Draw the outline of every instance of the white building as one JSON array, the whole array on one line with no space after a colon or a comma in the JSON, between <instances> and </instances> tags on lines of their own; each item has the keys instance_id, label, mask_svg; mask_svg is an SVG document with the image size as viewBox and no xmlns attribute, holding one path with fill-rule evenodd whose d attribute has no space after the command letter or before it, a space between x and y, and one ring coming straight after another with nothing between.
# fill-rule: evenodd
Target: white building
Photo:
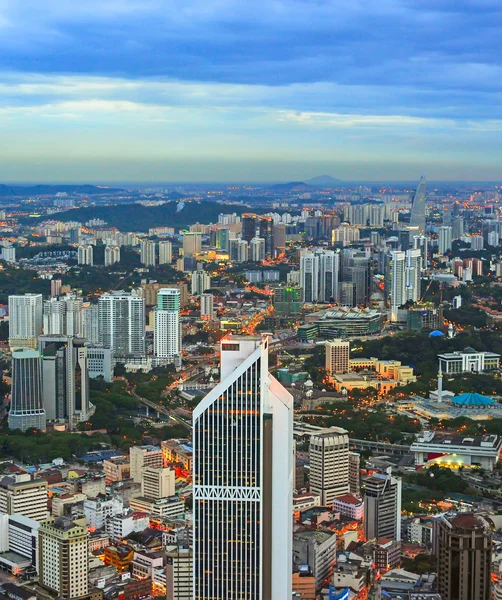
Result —
<instances>
[{"instance_id":1,"label":"white building","mask_svg":"<svg viewBox=\"0 0 502 600\"><path fill-rule=\"evenodd\" d=\"M78 337L83 335L83 298L74 294L69 295L54 297L44 301L43 306L43 326L44 334L49 335L69 335Z\"/></svg>"},{"instance_id":2,"label":"white building","mask_svg":"<svg viewBox=\"0 0 502 600\"><path fill-rule=\"evenodd\" d=\"M149 445L143 446L132 446L129 451L130 465L130 476L135 482L140 483L142 482L142 472L145 467L152 467L157 469L162 467L162 452L161 447Z\"/></svg>"},{"instance_id":3,"label":"white building","mask_svg":"<svg viewBox=\"0 0 502 600\"><path fill-rule=\"evenodd\" d=\"M474 372L479 373L490 371L494 371L500 368L500 355L492 352L479 352L469 346L465 350L448 353L438 355L439 365L439 370L446 374L453 374Z\"/></svg>"},{"instance_id":4,"label":"white building","mask_svg":"<svg viewBox=\"0 0 502 600\"><path fill-rule=\"evenodd\" d=\"M110 266L116 263L120 262L120 246L114 245L109 245L105 247L104 256L104 266Z\"/></svg>"},{"instance_id":5,"label":"white building","mask_svg":"<svg viewBox=\"0 0 502 600\"><path fill-rule=\"evenodd\" d=\"M99 299L98 307L99 315L99 342L106 348L111 348L114 354L114 358L122 360L127 359L142 359L145 355L145 302L142 296L124 292L110 292L102 295Z\"/></svg>"},{"instance_id":6,"label":"white building","mask_svg":"<svg viewBox=\"0 0 502 600\"><path fill-rule=\"evenodd\" d=\"M416 302L419 300L421 293L421 276L422 266L421 249L411 249L406 251L406 269L405 273L406 281L405 285L406 287L406 301L411 301Z\"/></svg>"},{"instance_id":7,"label":"white building","mask_svg":"<svg viewBox=\"0 0 502 600\"><path fill-rule=\"evenodd\" d=\"M483 250L484 246L484 243L483 236L479 235L476 235L471 237L471 249L475 251Z\"/></svg>"},{"instance_id":8,"label":"white building","mask_svg":"<svg viewBox=\"0 0 502 600\"><path fill-rule=\"evenodd\" d=\"M78 245L78 265L86 265L93 266L93 246L89 244Z\"/></svg>"},{"instance_id":9,"label":"white building","mask_svg":"<svg viewBox=\"0 0 502 600\"><path fill-rule=\"evenodd\" d=\"M340 514L347 516L352 519L362 521L364 517L364 502L351 494L344 494L344 495L337 497L334 502L334 508L335 512L340 512Z\"/></svg>"},{"instance_id":10,"label":"white building","mask_svg":"<svg viewBox=\"0 0 502 600\"><path fill-rule=\"evenodd\" d=\"M16 251L15 247L11 246L7 246L7 247L2 248L1 259L9 263L15 263L16 261Z\"/></svg>"},{"instance_id":11,"label":"white building","mask_svg":"<svg viewBox=\"0 0 502 600\"><path fill-rule=\"evenodd\" d=\"M453 238L452 227L446 226L442 226L439 231L439 235L438 248L439 254L443 255L452 250L452 240Z\"/></svg>"},{"instance_id":12,"label":"white building","mask_svg":"<svg viewBox=\"0 0 502 600\"><path fill-rule=\"evenodd\" d=\"M158 293L157 300L157 305L154 315L154 354L156 358L163 359L172 359L181 354L182 348L180 313L180 290L175 288L161 288Z\"/></svg>"},{"instance_id":13,"label":"white building","mask_svg":"<svg viewBox=\"0 0 502 600\"><path fill-rule=\"evenodd\" d=\"M302 290L302 301L308 303L339 301L339 278L340 260L339 253L327 250L316 249L313 251L303 251L300 257L300 283Z\"/></svg>"},{"instance_id":14,"label":"white building","mask_svg":"<svg viewBox=\"0 0 502 600\"><path fill-rule=\"evenodd\" d=\"M124 510L123 500L118 496L101 496L94 498L89 498L84 500L83 505L84 513L86 517L87 527L93 530L100 530L104 528L107 520L110 517L123 514Z\"/></svg>"},{"instance_id":15,"label":"white building","mask_svg":"<svg viewBox=\"0 0 502 600\"><path fill-rule=\"evenodd\" d=\"M113 382L114 367L113 352L111 349L99 347L87 346L87 353L89 377L93 379L101 377L103 378L105 382L109 383Z\"/></svg>"},{"instance_id":16,"label":"white building","mask_svg":"<svg viewBox=\"0 0 502 600\"><path fill-rule=\"evenodd\" d=\"M86 302L83 306L83 336L90 344L98 344L100 338L99 315L99 308L98 304L93 304Z\"/></svg>"},{"instance_id":17,"label":"white building","mask_svg":"<svg viewBox=\"0 0 502 600\"><path fill-rule=\"evenodd\" d=\"M211 287L211 279L209 275L203 270L197 270L192 273L191 282L191 291L192 295L200 295Z\"/></svg>"},{"instance_id":18,"label":"white building","mask_svg":"<svg viewBox=\"0 0 502 600\"><path fill-rule=\"evenodd\" d=\"M136 512L132 511L127 514L112 516L107 518L105 525L107 534L114 540L125 538L134 532L142 532L149 527L149 523L150 519L148 514L143 512Z\"/></svg>"},{"instance_id":19,"label":"white building","mask_svg":"<svg viewBox=\"0 0 502 600\"><path fill-rule=\"evenodd\" d=\"M143 240L140 244L140 261L144 266L149 267L154 267L156 263L156 247L155 242L147 240Z\"/></svg>"},{"instance_id":20,"label":"white building","mask_svg":"<svg viewBox=\"0 0 502 600\"><path fill-rule=\"evenodd\" d=\"M143 467L141 485L141 496L152 499L157 499L170 497L175 495L175 472L169 468L165 468Z\"/></svg>"},{"instance_id":21,"label":"white building","mask_svg":"<svg viewBox=\"0 0 502 600\"><path fill-rule=\"evenodd\" d=\"M13 552L27 559L31 565L38 567L38 530L41 522L21 515L16 515L0 514L0 565L2 553Z\"/></svg>"},{"instance_id":22,"label":"white building","mask_svg":"<svg viewBox=\"0 0 502 600\"><path fill-rule=\"evenodd\" d=\"M185 513L185 502L176 496L172 496L168 498L155 499L151 499L140 496L135 496L130 499L130 508L133 510L148 514L155 517L164 517L173 518L181 516Z\"/></svg>"},{"instance_id":23,"label":"white building","mask_svg":"<svg viewBox=\"0 0 502 600\"><path fill-rule=\"evenodd\" d=\"M13 476L6 476L0 480L0 513L12 515L21 515L37 521L42 521L47 518L48 512L47 504L48 502L47 481L40 479L31 480L30 474Z\"/></svg>"},{"instance_id":24,"label":"white building","mask_svg":"<svg viewBox=\"0 0 502 600\"><path fill-rule=\"evenodd\" d=\"M335 498L349 493L349 443L348 432L342 428L334 427L321 430L311 435L309 448L310 470L310 491L321 496L321 505L326 506L333 505Z\"/></svg>"},{"instance_id":25,"label":"white building","mask_svg":"<svg viewBox=\"0 0 502 600\"><path fill-rule=\"evenodd\" d=\"M159 241L159 265L172 264L172 256L173 252L172 247L172 243L169 241Z\"/></svg>"},{"instance_id":26,"label":"white building","mask_svg":"<svg viewBox=\"0 0 502 600\"><path fill-rule=\"evenodd\" d=\"M43 305L42 294L27 294L23 295L12 295L8 297L9 323L9 344L11 348L30 348L35 349L37 346L37 337L42 333L43 323Z\"/></svg>"},{"instance_id":27,"label":"white building","mask_svg":"<svg viewBox=\"0 0 502 600\"><path fill-rule=\"evenodd\" d=\"M214 315L214 298L213 294L207 293L203 293L201 296L201 318L206 319L212 319Z\"/></svg>"},{"instance_id":28,"label":"white building","mask_svg":"<svg viewBox=\"0 0 502 600\"><path fill-rule=\"evenodd\" d=\"M89 534L85 525L85 519L74 520L65 517L49 518L40 525L39 534L39 582L41 586L46 588L57 594L60 599L71 600L85 596L89 593L88 576L88 540Z\"/></svg>"},{"instance_id":29,"label":"white building","mask_svg":"<svg viewBox=\"0 0 502 600\"><path fill-rule=\"evenodd\" d=\"M193 412L194 492L194 597L202 599L214 597L213 589L219 597L291 599L292 541L293 429L293 398L268 371L268 338L237 336L221 342L221 382L199 404ZM234 551L234 540L241 540L238 553Z\"/></svg>"},{"instance_id":30,"label":"white building","mask_svg":"<svg viewBox=\"0 0 502 600\"><path fill-rule=\"evenodd\" d=\"M262 262L265 258L266 254L265 249L265 239L258 237L254 237L250 242L250 260L254 262Z\"/></svg>"}]
</instances>

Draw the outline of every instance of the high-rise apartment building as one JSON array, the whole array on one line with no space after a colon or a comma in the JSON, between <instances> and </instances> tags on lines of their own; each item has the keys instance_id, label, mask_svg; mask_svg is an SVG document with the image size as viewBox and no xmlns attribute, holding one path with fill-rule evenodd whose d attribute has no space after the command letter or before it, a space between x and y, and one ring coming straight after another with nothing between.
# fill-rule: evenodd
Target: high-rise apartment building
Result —
<instances>
[{"instance_id":1,"label":"high-rise apartment building","mask_svg":"<svg viewBox=\"0 0 502 600\"><path fill-rule=\"evenodd\" d=\"M142 473L145 467L151 467L157 469L162 467L162 451L160 447L149 445L143 446L132 446L129 451L130 465L130 476L135 482L140 483L142 482Z\"/></svg>"},{"instance_id":2,"label":"high-rise apartment building","mask_svg":"<svg viewBox=\"0 0 502 600\"><path fill-rule=\"evenodd\" d=\"M309 303L338 301L339 297L339 271L340 267L339 254L333 251L319 249L312 251L303 251L300 257L300 282L303 298L303 302Z\"/></svg>"},{"instance_id":3,"label":"high-rise apartment building","mask_svg":"<svg viewBox=\"0 0 502 600\"><path fill-rule=\"evenodd\" d=\"M46 425L46 413L43 406L42 395L41 361L39 351L23 349L12 352L12 380L11 401L8 416L8 423L10 430L19 429L24 432L29 429L37 429L45 431Z\"/></svg>"},{"instance_id":4,"label":"high-rise apartment building","mask_svg":"<svg viewBox=\"0 0 502 600\"><path fill-rule=\"evenodd\" d=\"M202 241L202 234L199 232L193 232L183 231L183 254L185 258L192 258L196 254L201 253Z\"/></svg>"},{"instance_id":5,"label":"high-rise apartment building","mask_svg":"<svg viewBox=\"0 0 502 600\"><path fill-rule=\"evenodd\" d=\"M406 303L406 253L402 251L391 251L391 256L386 275L389 280L388 288L390 292L389 297L389 301L393 317L392 320L397 320L397 308Z\"/></svg>"},{"instance_id":6,"label":"high-rise apartment building","mask_svg":"<svg viewBox=\"0 0 502 600\"><path fill-rule=\"evenodd\" d=\"M141 488L141 496L150 499L158 500L158 499L171 497L175 495L175 473L172 469L161 467L157 468L151 467L143 467L142 471Z\"/></svg>"},{"instance_id":7,"label":"high-rise apartment building","mask_svg":"<svg viewBox=\"0 0 502 600\"><path fill-rule=\"evenodd\" d=\"M201 296L201 319L212 319L214 315L214 298L213 294L207 293L203 293Z\"/></svg>"},{"instance_id":8,"label":"high-rise apartment building","mask_svg":"<svg viewBox=\"0 0 502 600\"><path fill-rule=\"evenodd\" d=\"M327 374L331 375L339 373L349 373L350 351L350 342L339 339L334 340L326 343L325 348L326 346L325 366Z\"/></svg>"},{"instance_id":9,"label":"high-rise apartment building","mask_svg":"<svg viewBox=\"0 0 502 600\"><path fill-rule=\"evenodd\" d=\"M406 301L410 301L417 302L421 294L421 279L422 261L420 249L411 249L406 251L406 266L405 273L406 281L405 285Z\"/></svg>"},{"instance_id":10,"label":"high-rise apartment building","mask_svg":"<svg viewBox=\"0 0 502 600\"><path fill-rule=\"evenodd\" d=\"M251 241L249 246L250 252L250 260L254 262L260 262L264 260L266 255L266 250L265 239L260 237L254 237Z\"/></svg>"},{"instance_id":11,"label":"high-rise apartment building","mask_svg":"<svg viewBox=\"0 0 502 600\"><path fill-rule=\"evenodd\" d=\"M81 265L86 265L93 266L93 246L89 244L83 244L78 246L77 254L78 264Z\"/></svg>"},{"instance_id":12,"label":"high-rise apartment building","mask_svg":"<svg viewBox=\"0 0 502 600\"><path fill-rule=\"evenodd\" d=\"M450 600L489 600L491 596L491 565L492 537L488 523L482 517L469 513L460 513L451 518L441 517L438 522L437 533L437 552L438 562L437 571L438 591L443 599Z\"/></svg>"},{"instance_id":13,"label":"high-rise apartment building","mask_svg":"<svg viewBox=\"0 0 502 600\"><path fill-rule=\"evenodd\" d=\"M50 295L51 297L55 297L59 296L62 284L62 280L60 279L52 279L50 283Z\"/></svg>"},{"instance_id":14,"label":"high-rise apartment building","mask_svg":"<svg viewBox=\"0 0 502 600\"><path fill-rule=\"evenodd\" d=\"M114 357L119 360L125 360L129 358L143 358L145 354L145 302L143 297L133 294L119 291L103 294L99 299L98 305L99 317L99 341L104 347L113 349Z\"/></svg>"},{"instance_id":15,"label":"high-rise apartment building","mask_svg":"<svg viewBox=\"0 0 502 600\"><path fill-rule=\"evenodd\" d=\"M418 229L419 234L422 235L425 233L425 220L426 198L426 178L422 177L420 180L412 202L410 221L410 226Z\"/></svg>"},{"instance_id":16,"label":"high-rise apartment building","mask_svg":"<svg viewBox=\"0 0 502 600\"><path fill-rule=\"evenodd\" d=\"M172 257L173 253L172 244L170 241L159 241L159 265L168 265L172 263Z\"/></svg>"},{"instance_id":17,"label":"high-rise apartment building","mask_svg":"<svg viewBox=\"0 0 502 600\"><path fill-rule=\"evenodd\" d=\"M484 241L483 236L479 235L475 235L471 237L471 249L475 251L483 250L484 246Z\"/></svg>"},{"instance_id":18,"label":"high-rise apartment building","mask_svg":"<svg viewBox=\"0 0 502 600\"><path fill-rule=\"evenodd\" d=\"M99 309L98 304L92 304L87 302L83 304L82 315L82 336L89 342L93 344L98 344L100 339L99 326Z\"/></svg>"},{"instance_id":19,"label":"high-rise apartment building","mask_svg":"<svg viewBox=\"0 0 502 600\"><path fill-rule=\"evenodd\" d=\"M81 336L83 333L83 298L74 294L51 298L43 302L43 326L44 334L49 335L62 335Z\"/></svg>"},{"instance_id":20,"label":"high-rise apartment building","mask_svg":"<svg viewBox=\"0 0 502 600\"><path fill-rule=\"evenodd\" d=\"M181 354L182 348L182 342L180 316L180 290L172 288L161 288L158 293L157 298L157 305L154 316L154 356L160 359L171 359Z\"/></svg>"},{"instance_id":21,"label":"high-rise apartment building","mask_svg":"<svg viewBox=\"0 0 502 600\"><path fill-rule=\"evenodd\" d=\"M9 344L11 348L30 348L35 349L37 346L37 337L42 333L43 321L43 303L42 294L27 294L23 295L12 295L8 297L9 319Z\"/></svg>"},{"instance_id":22,"label":"high-rise apartment building","mask_svg":"<svg viewBox=\"0 0 502 600\"><path fill-rule=\"evenodd\" d=\"M335 499L349 492L349 443L348 432L342 428L334 427L317 432L310 437L309 453L310 467L310 491L320 496L322 506L333 505Z\"/></svg>"},{"instance_id":23,"label":"high-rise apartment building","mask_svg":"<svg viewBox=\"0 0 502 600\"><path fill-rule=\"evenodd\" d=\"M22 474L3 477L0 481L0 513L12 515L21 515L37 521L41 521L46 519L48 514L48 498L47 481L43 479L36 479L32 480L30 474Z\"/></svg>"},{"instance_id":24,"label":"high-rise apartment building","mask_svg":"<svg viewBox=\"0 0 502 600\"><path fill-rule=\"evenodd\" d=\"M49 518L41 524L39 530L39 564L38 569L40 585L54 593L63 600L70 600L80 598L87 595L89 591L88 576L88 534L85 517L75 521L66 517Z\"/></svg>"},{"instance_id":25,"label":"high-rise apartment building","mask_svg":"<svg viewBox=\"0 0 502 600\"><path fill-rule=\"evenodd\" d=\"M422 272L426 270L428 265L428 238L425 236L413 236L413 248L416 250L420 250L421 258L421 270Z\"/></svg>"},{"instance_id":26,"label":"high-rise apartment building","mask_svg":"<svg viewBox=\"0 0 502 600\"><path fill-rule=\"evenodd\" d=\"M221 383L202 400L193 412L194 492L194 598L200 600L224 598L291 600L292 538L293 426L293 398L268 371L268 338L237 336L221 342Z\"/></svg>"},{"instance_id":27,"label":"high-rise apartment building","mask_svg":"<svg viewBox=\"0 0 502 600\"><path fill-rule=\"evenodd\" d=\"M192 273L191 282L191 291L192 295L200 295L211 287L211 279L209 275L203 270L197 270Z\"/></svg>"},{"instance_id":28,"label":"high-rise apartment building","mask_svg":"<svg viewBox=\"0 0 502 600\"><path fill-rule=\"evenodd\" d=\"M401 537L401 479L396 478L389 474L377 474L370 476L364 480L365 488L365 494L364 498L365 506L365 514L364 518L365 532L365 536L367 540L372 539L388 538L393 540L400 541Z\"/></svg>"},{"instance_id":29,"label":"high-rise apartment building","mask_svg":"<svg viewBox=\"0 0 502 600\"><path fill-rule=\"evenodd\" d=\"M116 263L120 262L120 246L116 245L106 245L104 252L104 266L110 266Z\"/></svg>"},{"instance_id":30,"label":"high-rise apartment building","mask_svg":"<svg viewBox=\"0 0 502 600\"><path fill-rule=\"evenodd\" d=\"M452 249L452 227L446 226L442 226L439 231L439 235L438 248L440 254L443 255Z\"/></svg>"},{"instance_id":31,"label":"high-rise apartment building","mask_svg":"<svg viewBox=\"0 0 502 600\"><path fill-rule=\"evenodd\" d=\"M147 240L143 240L140 244L140 262L146 267L154 267L156 263L156 245L154 241Z\"/></svg>"}]
</instances>

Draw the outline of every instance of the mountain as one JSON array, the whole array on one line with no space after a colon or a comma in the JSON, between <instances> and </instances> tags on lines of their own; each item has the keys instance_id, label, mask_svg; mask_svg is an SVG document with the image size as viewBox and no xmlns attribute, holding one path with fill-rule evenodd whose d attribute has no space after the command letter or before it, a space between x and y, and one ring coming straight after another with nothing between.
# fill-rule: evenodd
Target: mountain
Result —
<instances>
[{"instance_id":1,"label":"mountain","mask_svg":"<svg viewBox=\"0 0 502 600\"><path fill-rule=\"evenodd\" d=\"M308 191L308 185L303 182L290 182L288 183L284 183L272 185L269 189L275 191L281 191L285 192L292 191Z\"/></svg>"},{"instance_id":2,"label":"mountain","mask_svg":"<svg viewBox=\"0 0 502 600\"><path fill-rule=\"evenodd\" d=\"M328 175L323 175L314 177L306 181L307 184L311 186L328 187L337 187L343 182L340 180L332 177Z\"/></svg>"},{"instance_id":3,"label":"mountain","mask_svg":"<svg viewBox=\"0 0 502 600\"><path fill-rule=\"evenodd\" d=\"M46 195L54 195L58 193L65 192L71 194L94 195L106 195L115 193L124 192L125 190L118 188L100 187L92 185L63 185L65 184L55 185L15 186L0 184L0 197L26 197Z\"/></svg>"}]
</instances>

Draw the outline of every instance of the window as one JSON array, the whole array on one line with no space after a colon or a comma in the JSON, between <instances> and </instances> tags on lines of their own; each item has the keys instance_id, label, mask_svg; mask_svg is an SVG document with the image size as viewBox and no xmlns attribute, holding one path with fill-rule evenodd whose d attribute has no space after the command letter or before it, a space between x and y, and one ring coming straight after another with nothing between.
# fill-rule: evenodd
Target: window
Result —
<instances>
[{"instance_id":1,"label":"window","mask_svg":"<svg viewBox=\"0 0 502 600\"><path fill-rule=\"evenodd\" d=\"M222 346L222 351L239 351L240 347L239 344L225 343L223 343Z\"/></svg>"}]
</instances>

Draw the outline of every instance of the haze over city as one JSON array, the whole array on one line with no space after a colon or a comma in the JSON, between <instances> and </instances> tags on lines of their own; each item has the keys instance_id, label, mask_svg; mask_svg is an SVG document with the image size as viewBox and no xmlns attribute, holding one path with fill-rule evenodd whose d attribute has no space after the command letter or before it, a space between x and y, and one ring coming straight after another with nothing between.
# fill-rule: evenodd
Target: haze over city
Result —
<instances>
[{"instance_id":1,"label":"haze over city","mask_svg":"<svg viewBox=\"0 0 502 600\"><path fill-rule=\"evenodd\" d=\"M487 0L482 2L337 1L253 2L187 0L181 5L173 1L143 0L69 2L25 0L0 3L0 51L2 58L0 78L0 179L7 181L258 181L302 180L325 173L344 180L415 180L423 172L432 180L496 180L500 174L502 111L500 104L500 2Z\"/></svg>"}]
</instances>

